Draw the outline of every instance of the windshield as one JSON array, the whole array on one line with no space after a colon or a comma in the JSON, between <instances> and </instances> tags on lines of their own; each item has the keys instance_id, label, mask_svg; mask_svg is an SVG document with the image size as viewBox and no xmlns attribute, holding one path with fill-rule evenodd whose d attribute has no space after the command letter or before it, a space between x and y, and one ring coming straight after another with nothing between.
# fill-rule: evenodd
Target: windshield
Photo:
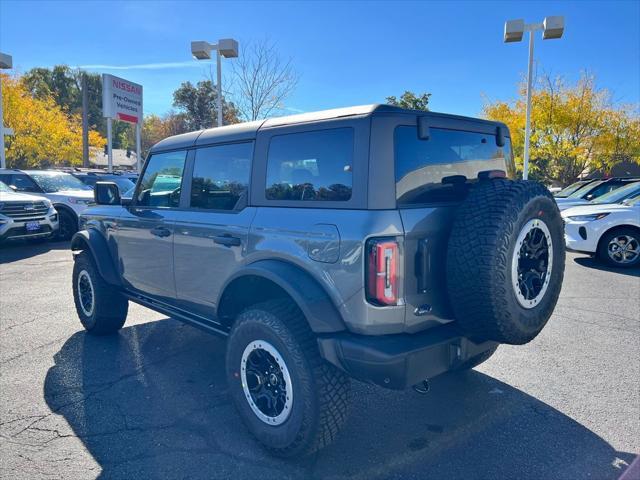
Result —
<instances>
[{"instance_id":1,"label":"windshield","mask_svg":"<svg viewBox=\"0 0 640 480\"><path fill-rule=\"evenodd\" d=\"M60 191L81 191L92 190L91 188L75 177L70 174L61 172L56 172L54 173L30 173L30 175L42 190L47 193L54 193Z\"/></svg>"},{"instance_id":2,"label":"windshield","mask_svg":"<svg viewBox=\"0 0 640 480\"><path fill-rule=\"evenodd\" d=\"M611 191L592 201L591 203L600 204L619 203L624 200L630 198L640 195L640 182L634 182L625 186Z\"/></svg>"},{"instance_id":3,"label":"windshield","mask_svg":"<svg viewBox=\"0 0 640 480\"><path fill-rule=\"evenodd\" d=\"M594 181L596 182L591 182L583 185L583 186L579 188L569 195L568 194L567 198L577 198L575 199L581 198L590 191L594 188L598 186L604 182L602 181Z\"/></svg>"},{"instance_id":4,"label":"windshield","mask_svg":"<svg viewBox=\"0 0 640 480\"><path fill-rule=\"evenodd\" d=\"M9 193L14 193L12 189L2 182L0 182L0 192Z\"/></svg>"},{"instance_id":5,"label":"windshield","mask_svg":"<svg viewBox=\"0 0 640 480\"><path fill-rule=\"evenodd\" d=\"M568 196L589 183L591 182L589 180L585 180L583 181L579 181L572 184L566 187L553 196L563 198L568 197Z\"/></svg>"}]
</instances>

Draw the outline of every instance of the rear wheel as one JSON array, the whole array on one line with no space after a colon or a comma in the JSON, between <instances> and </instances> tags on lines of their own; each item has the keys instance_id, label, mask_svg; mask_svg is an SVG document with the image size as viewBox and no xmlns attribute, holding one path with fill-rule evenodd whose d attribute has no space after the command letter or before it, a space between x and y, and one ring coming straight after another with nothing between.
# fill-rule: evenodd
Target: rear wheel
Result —
<instances>
[{"instance_id":1,"label":"rear wheel","mask_svg":"<svg viewBox=\"0 0 640 480\"><path fill-rule=\"evenodd\" d=\"M75 257L73 276L73 292L76 309L83 327L90 333L96 335L105 335L115 333L124 325L128 311L128 300L116 289L104 281L100 275L92 259L87 252L83 251Z\"/></svg>"},{"instance_id":2,"label":"rear wheel","mask_svg":"<svg viewBox=\"0 0 640 480\"><path fill-rule=\"evenodd\" d=\"M630 268L640 264L640 230L627 227L618 228L606 233L602 238L599 244L598 253L598 257L604 262L615 267Z\"/></svg>"},{"instance_id":3,"label":"rear wheel","mask_svg":"<svg viewBox=\"0 0 640 480\"><path fill-rule=\"evenodd\" d=\"M251 307L239 315L229 337L226 362L227 376L231 396L242 419L254 437L274 454L285 457L309 454L331 443L346 418L348 397L350 385L349 380L343 373L323 360L319 355L316 339L296 305L286 301L270 301Z\"/></svg>"}]
</instances>

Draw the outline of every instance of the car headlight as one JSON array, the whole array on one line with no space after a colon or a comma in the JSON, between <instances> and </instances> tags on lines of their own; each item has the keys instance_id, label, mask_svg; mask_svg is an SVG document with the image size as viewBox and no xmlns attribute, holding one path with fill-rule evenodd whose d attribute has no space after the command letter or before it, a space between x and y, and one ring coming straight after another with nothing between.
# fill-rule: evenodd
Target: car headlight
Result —
<instances>
[{"instance_id":1,"label":"car headlight","mask_svg":"<svg viewBox=\"0 0 640 480\"><path fill-rule=\"evenodd\" d=\"M573 221L590 221L599 220L609 215L611 213L609 212L601 212L603 213L592 214L582 215L572 216L568 216L567 218Z\"/></svg>"},{"instance_id":2,"label":"car headlight","mask_svg":"<svg viewBox=\"0 0 640 480\"><path fill-rule=\"evenodd\" d=\"M89 205L94 202L92 201L94 200L88 199L76 198L72 197L68 197L68 201L73 204L82 205Z\"/></svg>"}]
</instances>

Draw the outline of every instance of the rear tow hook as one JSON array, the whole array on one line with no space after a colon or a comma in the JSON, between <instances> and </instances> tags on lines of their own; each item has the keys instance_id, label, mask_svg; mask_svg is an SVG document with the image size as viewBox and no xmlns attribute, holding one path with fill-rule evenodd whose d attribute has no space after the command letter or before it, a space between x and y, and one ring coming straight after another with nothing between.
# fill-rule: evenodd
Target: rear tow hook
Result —
<instances>
[{"instance_id":1,"label":"rear tow hook","mask_svg":"<svg viewBox=\"0 0 640 480\"><path fill-rule=\"evenodd\" d=\"M428 393L430 389L430 386L427 378L421 382L412 386L413 389L418 393L424 395Z\"/></svg>"}]
</instances>

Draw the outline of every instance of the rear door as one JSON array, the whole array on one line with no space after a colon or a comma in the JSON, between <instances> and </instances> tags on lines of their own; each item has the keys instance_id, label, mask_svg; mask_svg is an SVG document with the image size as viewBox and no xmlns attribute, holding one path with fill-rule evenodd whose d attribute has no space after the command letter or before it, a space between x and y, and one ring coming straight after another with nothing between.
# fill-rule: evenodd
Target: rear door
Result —
<instances>
[{"instance_id":1,"label":"rear door","mask_svg":"<svg viewBox=\"0 0 640 480\"><path fill-rule=\"evenodd\" d=\"M137 187L132 203L117 220L117 229L116 233L119 264L124 279L132 288L145 294L169 301L175 300L175 286L173 274L173 251L175 220L179 213L183 173L185 167L187 150L180 150L153 154L146 163L143 176Z\"/></svg>"},{"instance_id":2,"label":"rear door","mask_svg":"<svg viewBox=\"0 0 640 480\"><path fill-rule=\"evenodd\" d=\"M471 185L477 181L479 171L501 170L510 175L513 171L509 137L505 138L505 146L498 146L496 140L496 125L480 122L476 124L469 121L459 122L436 118L429 121L429 138L425 140L419 139L416 124L402 124L395 127L394 134L396 200L401 216L405 233L405 276L406 322L409 329L413 326L423 328L426 322L446 322L452 318L446 287L446 260L448 248L448 240L457 205L464 200Z\"/></svg>"},{"instance_id":3,"label":"rear door","mask_svg":"<svg viewBox=\"0 0 640 480\"><path fill-rule=\"evenodd\" d=\"M249 229L256 209L247 205L248 190L253 152L253 142L241 142L196 148L190 162L185 184L186 205L174 226L174 271L178 301L186 309L212 318L218 295L223 285L242 260L246 248Z\"/></svg>"}]
</instances>

